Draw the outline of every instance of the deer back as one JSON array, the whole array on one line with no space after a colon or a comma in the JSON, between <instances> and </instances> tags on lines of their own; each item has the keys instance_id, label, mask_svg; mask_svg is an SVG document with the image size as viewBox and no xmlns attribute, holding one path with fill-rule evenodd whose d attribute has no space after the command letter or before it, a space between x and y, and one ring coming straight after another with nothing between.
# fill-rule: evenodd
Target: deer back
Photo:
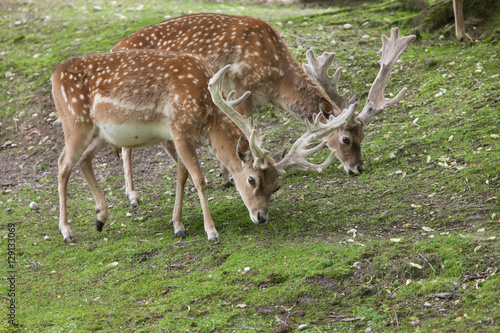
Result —
<instances>
[{"instance_id":1,"label":"deer back","mask_svg":"<svg viewBox=\"0 0 500 333\"><path fill-rule=\"evenodd\" d=\"M65 132L79 123L92 125L106 141L113 145L121 147L139 147L153 144L166 139L172 139L171 128L176 127L192 135L200 136L200 128L206 124L208 118L213 114L214 106L207 88L207 84L213 73L208 64L197 56L151 50L134 50L132 51L89 55L72 59L58 66L55 71L52 78L54 96Z\"/></svg>"},{"instance_id":2,"label":"deer back","mask_svg":"<svg viewBox=\"0 0 500 333\"><path fill-rule=\"evenodd\" d=\"M119 42L111 51L141 48L150 48L184 52L196 54L204 58L216 72L227 64L233 64L226 76L224 91L236 90L240 92L251 91L254 103L262 104L273 103L293 113L303 119L311 119L319 110L318 106L323 95L321 91L304 72L289 50L278 32L267 22L258 18L220 14L192 14L175 18L141 29ZM334 107L325 101L325 111L331 112Z\"/></svg>"}]
</instances>

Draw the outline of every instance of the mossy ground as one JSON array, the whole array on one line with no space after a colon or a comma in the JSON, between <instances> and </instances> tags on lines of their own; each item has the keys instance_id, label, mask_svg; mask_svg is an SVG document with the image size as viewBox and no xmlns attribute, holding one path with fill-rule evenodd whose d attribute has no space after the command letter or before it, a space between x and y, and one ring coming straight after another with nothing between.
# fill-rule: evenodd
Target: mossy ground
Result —
<instances>
[{"instance_id":1,"label":"mossy ground","mask_svg":"<svg viewBox=\"0 0 500 333\"><path fill-rule=\"evenodd\" d=\"M190 236L183 240L174 238L170 223L175 191L175 168L158 147L139 150L134 154L135 181L144 203L133 210L124 195L121 162L108 150L101 152L94 166L111 208L109 222L99 234L94 227L94 203L79 170L74 171L69 184L69 217L77 242L65 245L58 231L57 159L64 142L51 97L50 77L56 64L76 55L108 51L122 38L140 28L168 18L192 12L220 12L263 17L280 30L294 57L303 62L306 50L337 52L335 64L344 66L341 89L350 89L362 103L378 69L380 35L417 13L393 9L392 3L371 2L351 8L299 7L261 7L237 3L153 1L138 7L137 2L36 1L22 2L10 0L0 6L0 144L10 141L16 144L0 151L2 191L0 202L2 269L0 296L7 296L8 223L16 226L16 326L7 323L7 299L2 297L0 332L173 332L280 331L286 323L293 330L305 323L308 331L395 331L448 332L495 331L500 320L499 295L499 174L499 50L495 32L499 23L498 16L478 31L468 26L469 33L478 41L471 47L463 47L451 36L439 42L438 35L424 33L412 44L395 69L386 93L395 95L403 86L409 89L401 103L389 109L367 127L362 149L367 171L358 177L348 177L336 162L322 175L293 171L281 178L281 188L271 200L270 221L264 225L253 225L236 190L221 188L217 161L206 149L199 150L209 185L210 210L222 242L207 243L202 216L196 193L186 193L184 221ZM275 108L259 107L254 118L268 134L270 150L278 150L299 136L304 127L299 121ZM28 208L31 201L38 203L38 211ZM353 30L343 30L343 23L353 24ZM400 35L407 35L412 28L404 26ZM360 46L361 35L371 36ZM478 40L483 32L491 37ZM98 4L103 11L92 10Z\"/></svg>"}]
</instances>

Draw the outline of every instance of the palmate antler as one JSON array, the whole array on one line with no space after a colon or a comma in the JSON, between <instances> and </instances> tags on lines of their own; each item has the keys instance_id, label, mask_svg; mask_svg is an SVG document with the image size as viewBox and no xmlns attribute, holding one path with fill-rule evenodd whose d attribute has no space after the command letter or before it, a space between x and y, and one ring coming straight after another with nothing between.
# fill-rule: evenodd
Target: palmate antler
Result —
<instances>
[{"instance_id":1,"label":"palmate antler","mask_svg":"<svg viewBox=\"0 0 500 333\"><path fill-rule=\"evenodd\" d=\"M321 172L329 166L335 157L335 150L332 150L328 157L323 163L316 165L306 159L319 151L327 144L327 141L323 141L318 145L312 148L306 149L313 141L326 136L345 124L348 120L352 118L359 103L353 103L349 108L344 110L338 117L330 116L326 123L320 121L322 117L321 113L314 114L312 123L306 119L305 122L307 130L292 146L286 156L276 164L278 171L282 174L291 169L296 169L306 171L312 171Z\"/></svg>"},{"instance_id":2,"label":"palmate antler","mask_svg":"<svg viewBox=\"0 0 500 333\"><path fill-rule=\"evenodd\" d=\"M212 99L222 112L228 116L242 131L249 141L250 150L254 156L254 166L258 167L262 169L267 169L267 164L265 157L268 155L269 151L262 147L265 140L265 135L261 136L257 134L256 125L252 126L252 118L246 118L236 111L235 106L243 102L251 93L250 90L246 92L236 100L232 100L236 91L230 91L226 100L222 97L223 87L223 80L226 72L230 69L231 65L227 65L221 69L210 79L208 88L211 94Z\"/></svg>"},{"instance_id":3,"label":"palmate antler","mask_svg":"<svg viewBox=\"0 0 500 333\"><path fill-rule=\"evenodd\" d=\"M276 166L278 172L282 174L291 169L297 169L307 171L315 171L320 172L330 165L335 155L335 151L332 151L328 157L323 163L316 165L308 161L307 158L319 151L328 143L325 140L315 147L309 149L307 148L313 141L326 136L337 129L342 126L351 119L358 104L354 103L347 109L342 112L340 116L335 117L332 115L326 122L322 122L323 116L319 113L313 116L312 124L309 120L305 121L307 131L293 144L290 150ZM233 101L234 91L230 92L226 101L222 95L222 87L224 75L232 65L227 65L216 73L210 80L209 84L209 88L213 101L220 109L224 113L238 126L249 140L251 150L254 157L254 165L262 169L268 168L265 159L269 152L261 146L265 139L265 135L258 135L255 125L252 126L251 118L245 118L236 111L235 106L245 100L251 92L246 92L239 98Z\"/></svg>"},{"instance_id":4,"label":"palmate antler","mask_svg":"<svg viewBox=\"0 0 500 333\"><path fill-rule=\"evenodd\" d=\"M362 124L366 124L382 111L385 107L395 104L401 99L407 88L403 88L393 99L387 99L383 97L383 93L391 75L391 71L398 59L404 52L416 37L413 35L399 38L399 28L392 28L390 40L382 34L382 55L379 61L381 67L379 72L371 87L365 106L359 115L349 121L355 121ZM342 110L346 108L349 103L346 92L342 95L338 93L338 83L341 73L342 67L337 68L334 75L331 78L327 73L328 69L332 62L335 55L334 53L325 53L316 59L312 50L308 50L306 56L308 60L308 64L303 64L303 67L306 72L318 85L331 100Z\"/></svg>"}]
</instances>

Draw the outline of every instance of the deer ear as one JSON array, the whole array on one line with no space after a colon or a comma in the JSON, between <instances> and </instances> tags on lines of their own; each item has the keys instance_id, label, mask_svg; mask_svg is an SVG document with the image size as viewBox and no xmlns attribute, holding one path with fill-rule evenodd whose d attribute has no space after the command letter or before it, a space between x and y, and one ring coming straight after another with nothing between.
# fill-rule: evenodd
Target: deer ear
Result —
<instances>
[{"instance_id":1,"label":"deer ear","mask_svg":"<svg viewBox=\"0 0 500 333\"><path fill-rule=\"evenodd\" d=\"M243 136L240 136L238 142L236 151L238 156L245 164L251 161L253 157L252 152L251 152L248 140Z\"/></svg>"},{"instance_id":2,"label":"deer ear","mask_svg":"<svg viewBox=\"0 0 500 333\"><path fill-rule=\"evenodd\" d=\"M272 157L275 161L277 163L283 159L287 152L287 148L285 148L285 149L279 152L272 156Z\"/></svg>"},{"instance_id":3,"label":"deer ear","mask_svg":"<svg viewBox=\"0 0 500 333\"><path fill-rule=\"evenodd\" d=\"M326 98L322 97L320 97L319 106L321 112L323 113L324 117L328 119L330 115L332 115L334 111L334 109L332 105Z\"/></svg>"}]
</instances>

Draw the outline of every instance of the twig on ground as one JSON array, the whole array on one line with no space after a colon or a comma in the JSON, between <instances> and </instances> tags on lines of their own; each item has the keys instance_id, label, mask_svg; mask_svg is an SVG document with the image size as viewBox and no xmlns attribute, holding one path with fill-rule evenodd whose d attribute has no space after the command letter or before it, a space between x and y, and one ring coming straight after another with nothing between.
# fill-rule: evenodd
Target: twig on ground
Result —
<instances>
[{"instance_id":1,"label":"twig on ground","mask_svg":"<svg viewBox=\"0 0 500 333\"><path fill-rule=\"evenodd\" d=\"M420 253L417 254L430 266L434 273L436 273L436 270L435 269L425 257Z\"/></svg>"}]
</instances>

